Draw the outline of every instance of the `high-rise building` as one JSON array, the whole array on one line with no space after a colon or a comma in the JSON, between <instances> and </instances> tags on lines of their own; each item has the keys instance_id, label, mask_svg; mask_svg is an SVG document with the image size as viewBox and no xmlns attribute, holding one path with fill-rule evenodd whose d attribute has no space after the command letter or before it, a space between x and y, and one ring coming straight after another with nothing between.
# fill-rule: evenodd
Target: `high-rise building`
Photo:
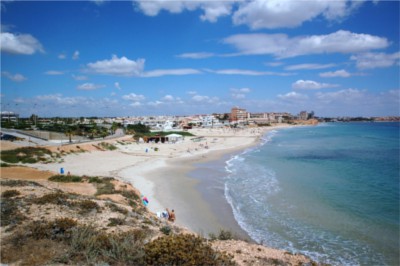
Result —
<instances>
[{"instance_id":1,"label":"high-rise building","mask_svg":"<svg viewBox=\"0 0 400 266\"><path fill-rule=\"evenodd\" d=\"M234 107L231 109L230 122L239 121L243 121L247 119L248 114L246 110L246 109L241 108L237 107Z\"/></svg>"}]
</instances>

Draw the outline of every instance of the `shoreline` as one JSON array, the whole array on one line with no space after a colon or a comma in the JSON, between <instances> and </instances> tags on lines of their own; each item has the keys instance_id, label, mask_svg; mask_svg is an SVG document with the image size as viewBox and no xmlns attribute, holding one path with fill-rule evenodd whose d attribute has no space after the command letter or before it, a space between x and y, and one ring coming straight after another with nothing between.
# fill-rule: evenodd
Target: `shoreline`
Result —
<instances>
[{"instance_id":1,"label":"shoreline","mask_svg":"<svg viewBox=\"0 0 400 266\"><path fill-rule=\"evenodd\" d=\"M89 152L79 153L72 153L64 157L62 162L47 164L33 164L28 166L42 170L51 171L57 173L61 167L67 172L78 175L99 176L111 176L129 182L145 196L149 199L148 210L154 213L160 212L167 208L176 210L176 224L187 228L196 233L206 236L210 233L218 234L221 229L232 231L240 237L249 240L251 239L234 218L232 208L223 193L223 197L214 195L210 198L204 198L204 185L208 181L200 175L195 178L191 174L200 164L215 162L225 156L236 154L259 144L261 139L267 132L283 128L293 127L293 125L282 124L263 128L229 129L195 129L190 131L197 137L204 137L203 141L199 142L193 141L187 137L180 143L173 144L137 143L132 141L124 145L110 141L119 148L114 151L100 151L92 149L93 144L88 144ZM73 149L77 145L73 144L60 149Z\"/></svg>"},{"instance_id":2,"label":"shoreline","mask_svg":"<svg viewBox=\"0 0 400 266\"><path fill-rule=\"evenodd\" d=\"M151 212L156 213L165 210L165 208L174 209L178 218L175 223L203 236L207 236L211 233L218 235L221 230L228 230L240 238L249 241L255 242L248 234L245 230L241 228L234 216L232 208L225 195L223 184L215 184L222 179L216 180L211 176L204 177L208 174L215 175L216 173L212 166L197 173L200 167L216 163L223 168L222 163L226 161L228 157L241 153L247 149L259 145L262 137L268 132L278 129L292 127L289 125L265 128L257 136L253 136L251 141L243 145L231 147L226 147L209 151L191 156L181 156L174 158L161 159L151 163L153 169L149 168L147 164L125 169L118 173L118 177L129 182L150 200L148 208ZM135 177L129 178L134 175L135 173Z\"/></svg>"}]
</instances>

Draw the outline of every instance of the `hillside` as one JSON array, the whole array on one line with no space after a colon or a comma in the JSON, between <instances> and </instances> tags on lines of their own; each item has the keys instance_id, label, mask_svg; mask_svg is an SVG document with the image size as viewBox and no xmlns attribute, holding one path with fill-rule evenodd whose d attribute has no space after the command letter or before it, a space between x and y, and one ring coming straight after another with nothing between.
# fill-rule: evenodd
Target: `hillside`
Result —
<instances>
[{"instance_id":1,"label":"hillside","mask_svg":"<svg viewBox=\"0 0 400 266\"><path fill-rule=\"evenodd\" d=\"M25 167L1 167L1 263L12 265L47 265L51 264L72 265L92 265L96 264L113 265L264 265L310 265L315 264L306 257L268 248L238 240L231 240L232 234L223 231L212 240L197 236L186 229L175 225L148 212L142 203L138 191L129 184L107 177L80 177L54 176L54 174ZM77 182L64 182L73 180Z\"/></svg>"}]
</instances>

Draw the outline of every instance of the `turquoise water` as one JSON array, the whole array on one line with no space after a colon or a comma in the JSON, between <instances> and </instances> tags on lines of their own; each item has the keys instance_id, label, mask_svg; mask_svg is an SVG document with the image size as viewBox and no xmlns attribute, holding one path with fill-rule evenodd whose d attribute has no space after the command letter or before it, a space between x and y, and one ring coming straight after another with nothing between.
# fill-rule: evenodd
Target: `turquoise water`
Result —
<instances>
[{"instance_id":1,"label":"turquoise water","mask_svg":"<svg viewBox=\"0 0 400 266\"><path fill-rule=\"evenodd\" d=\"M225 195L232 207L236 219L240 225L254 240L269 246L307 255L318 261L338 265L399 265L399 123L332 123L311 127L298 127L271 132L266 135L263 144L231 158L226 163L226 173L224 179Z\"/></svg>"}]
</instances>

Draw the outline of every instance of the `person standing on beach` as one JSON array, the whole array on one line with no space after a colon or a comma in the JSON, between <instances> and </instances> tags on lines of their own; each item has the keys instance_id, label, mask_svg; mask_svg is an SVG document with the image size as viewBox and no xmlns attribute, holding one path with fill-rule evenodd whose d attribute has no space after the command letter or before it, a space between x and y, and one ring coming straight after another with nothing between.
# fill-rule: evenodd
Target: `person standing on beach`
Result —
<instances>
[{"instance_id":1,"label":"person standing on beach","mask_svg":"<svg viewBox=\"0 0 400 266\"><path fill-rule=\"evenodd\" d=\"M172 209L171 213L168 208L166 210L168 214L168 219L170 222L174 222L176 218L175 215L174 209Z\"/></svg>"}]
</instances>

